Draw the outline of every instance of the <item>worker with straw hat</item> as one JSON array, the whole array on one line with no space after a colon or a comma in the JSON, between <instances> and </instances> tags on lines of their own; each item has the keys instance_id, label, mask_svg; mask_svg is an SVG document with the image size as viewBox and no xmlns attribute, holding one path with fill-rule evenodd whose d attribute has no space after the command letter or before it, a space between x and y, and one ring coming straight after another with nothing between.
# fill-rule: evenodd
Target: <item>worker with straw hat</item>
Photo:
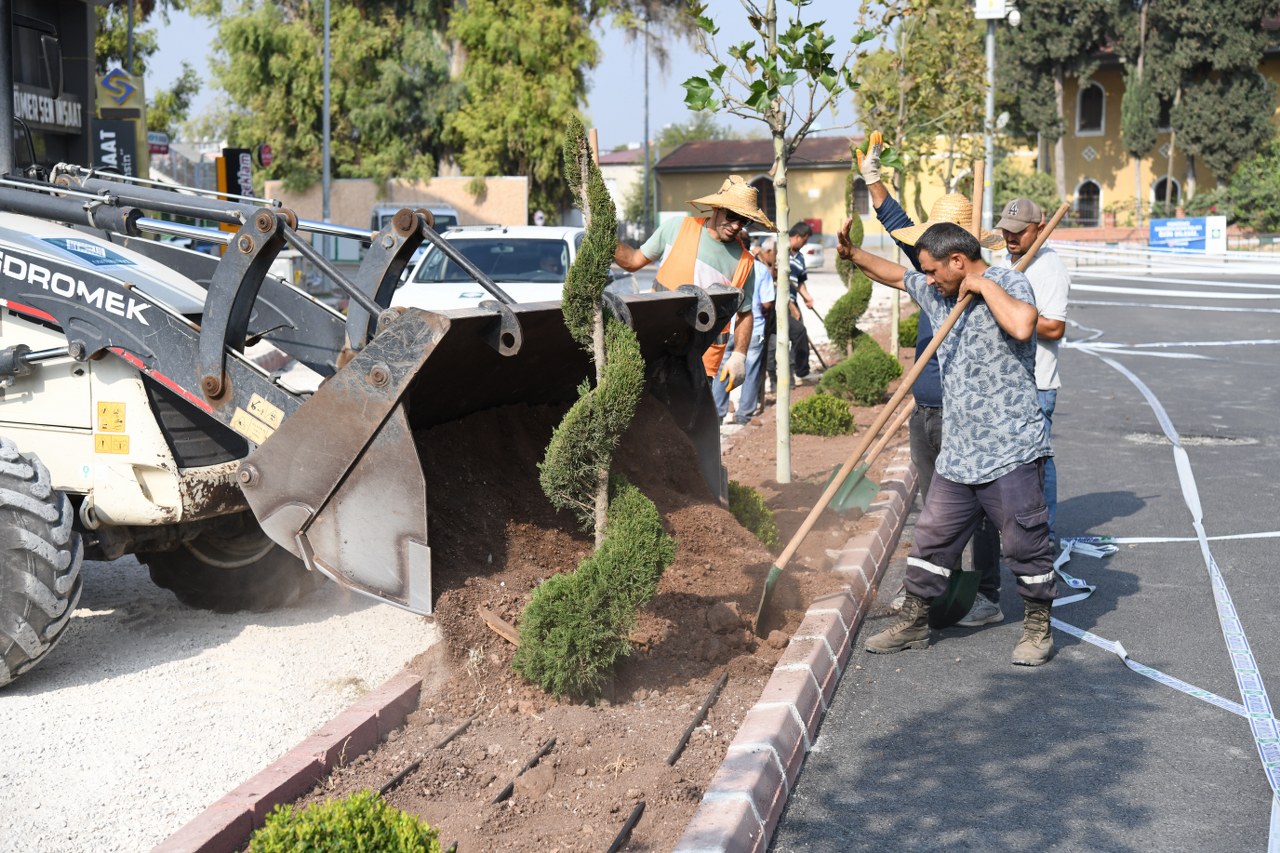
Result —
<instances>
[{"instance_id":1,"label":"worker with straw hat","mask_svg":"<svg viewBox=\"0 0 1280 853\"><path fill-rule=\"evenodd\" d=\"M717 192L689 201L697 209L706 208L705 215L668 219L637 249L619 242L613 260L624 269L634 272L656 261L660 262L654 289L673 290L684 284L732 286L743 292L734 324L734 351L725 357L729 333L728 325L704 355L703 361L709 381L720 377L720 383L711 382L721 421L728 413L728 391L742 384L745 378L747 354L751 340L754 279L754 258L749 251L745 231L748 222L754 222L772 231L775 226L759 208L757 190L740 176L730 175Z\"/></svg>"},{"instance_id":2,"label":"worker with straw hat","mask_svg":"<svg viewBox=\"0 0 1280 853\"><path fill-rule=\"evenodd\" d=\"M1056 585L1043 490L1044 459L1051 454L1046 423L1038 402L1035 378L1035 334L1037 313L1030 284L1020 271L985 264L977 238L957 223L941 222L928 227L915 243L921 272L913 271L851 245L846 221L838 236L838 256L857 265L873 280L908 292L937 327L941 327L963 296L974 297L939 347L944 392L942 446L927 502L916 524L905 581L906 595L896 623L865 641L868 653L889 653L929 646L929 605L945 593L965 547L984 512L1000 529L1005 561L1014 574L1025 608L1023 633L1011 656L1014 665L1037 666L1049 661L1053 647L1049 618Z\"/></svg>"}]
</instances>

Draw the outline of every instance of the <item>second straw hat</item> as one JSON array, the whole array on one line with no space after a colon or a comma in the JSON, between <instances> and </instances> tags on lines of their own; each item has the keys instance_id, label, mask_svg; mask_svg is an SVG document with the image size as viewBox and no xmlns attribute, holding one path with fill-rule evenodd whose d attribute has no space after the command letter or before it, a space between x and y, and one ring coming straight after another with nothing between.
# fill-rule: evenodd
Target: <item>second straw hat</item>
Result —
<instances>
[{"instance_id":1,"label":"second straw hat","mask_svg":"<svg viewBox=\"0 0 1280 853\"><path fill-rule=\"evenodd\" d=\"M973 206L968 197L958 193L950 193L943 196L934 203L925 222L892 231L890 236L912 247L930 226L943 222L958 224L967 229L972 226ZM1003 249L1005 245L1003 238L997 233L982 228L978 242L985 248L996 250Z\"/></svg>"}]
</instances>

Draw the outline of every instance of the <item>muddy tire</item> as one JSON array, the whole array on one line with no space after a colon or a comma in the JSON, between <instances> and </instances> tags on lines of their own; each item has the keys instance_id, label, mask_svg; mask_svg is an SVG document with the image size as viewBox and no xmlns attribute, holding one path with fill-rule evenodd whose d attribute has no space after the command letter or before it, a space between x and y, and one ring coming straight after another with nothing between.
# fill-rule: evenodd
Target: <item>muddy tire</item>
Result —
<instances>
[{"instance_id":1,"label":"muddy tire","mask_svg":"<svg viewBox=\"0 0 1280 853\"><path fill-rule=\"evenodd\" d=\"M309 571L302 561L269 539L250 516L240 516L215 530L206 531L172 551L139 554L138 559L147 564L154 583L173 592L179 600L190 607L224 613L244 610L261 612L292 605L324 584L327 579L319 573Z\"/></svg>"},{"instance_id":2,"label":"muddy tire","mask_svg":"<svg viewBox=\"0 0 1280 853\"><path fill-rule=\"evenodd\" d=\"M65 494L51 487L49 471L36 457L23 456L10 440L0 437L0 687L9 683L45 657L60 639L78 602L83 587L80 572L83 555L82 539L72 528L75 510Z\"/></svg>"}]
</instances>

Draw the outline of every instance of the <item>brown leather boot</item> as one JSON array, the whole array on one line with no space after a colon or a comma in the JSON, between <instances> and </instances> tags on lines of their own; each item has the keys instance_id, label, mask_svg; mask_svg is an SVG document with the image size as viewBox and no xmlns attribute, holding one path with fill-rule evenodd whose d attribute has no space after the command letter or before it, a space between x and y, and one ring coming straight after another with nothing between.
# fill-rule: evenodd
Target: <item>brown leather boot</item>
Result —
<instances>
[{"instance_id":1,"label":"brown leather boot","mask_svg":"<svg viewBox=\"0 0 1280 853\"><path fill-rule=\"evenodd\" d=\"M1047 662L1052 655L1053 645L1050 622L1051 610L1051 602L1024 600L1025 611L1023 633L1013 652L1012 661L1013 665L1030 666L1038 666Z\"/></svg>"},{"instance_id":2,"label":"brown leather boot","mask_svg":"<svg viewBox=\"0 0 1280 853\"><path fill-rule=\"evenodd\" d=\"M867 652L879 654L891 653L909 649L922 649L928 647L930 632L928 621L928 601L908 591L898 614L898 621L886 629L868 639L865 646Z\"/></svg>"}]
</instances>

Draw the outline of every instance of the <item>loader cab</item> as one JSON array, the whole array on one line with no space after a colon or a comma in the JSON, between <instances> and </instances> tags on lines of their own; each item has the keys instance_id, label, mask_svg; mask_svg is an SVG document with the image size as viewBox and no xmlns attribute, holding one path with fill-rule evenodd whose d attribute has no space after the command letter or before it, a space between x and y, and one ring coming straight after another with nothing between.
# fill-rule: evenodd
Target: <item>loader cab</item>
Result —
<instances>
[{"instance_id":1,"label":"loader cab","mask_svg":"<svg viewBox=\"0 0 1280 853\"><path fill-rule=\"evenodd\" d=\"M0 25L8 27L12 45L13 93L1 109L12 110L14 138L12 152L14 162L0 165L23 172L33 167L48 168L59 162L89 162L91 158L91 125L94 99L94 35L97 27L92 4L77 0L13 0L10 17Z\"/></svg>"}]
</instances>

